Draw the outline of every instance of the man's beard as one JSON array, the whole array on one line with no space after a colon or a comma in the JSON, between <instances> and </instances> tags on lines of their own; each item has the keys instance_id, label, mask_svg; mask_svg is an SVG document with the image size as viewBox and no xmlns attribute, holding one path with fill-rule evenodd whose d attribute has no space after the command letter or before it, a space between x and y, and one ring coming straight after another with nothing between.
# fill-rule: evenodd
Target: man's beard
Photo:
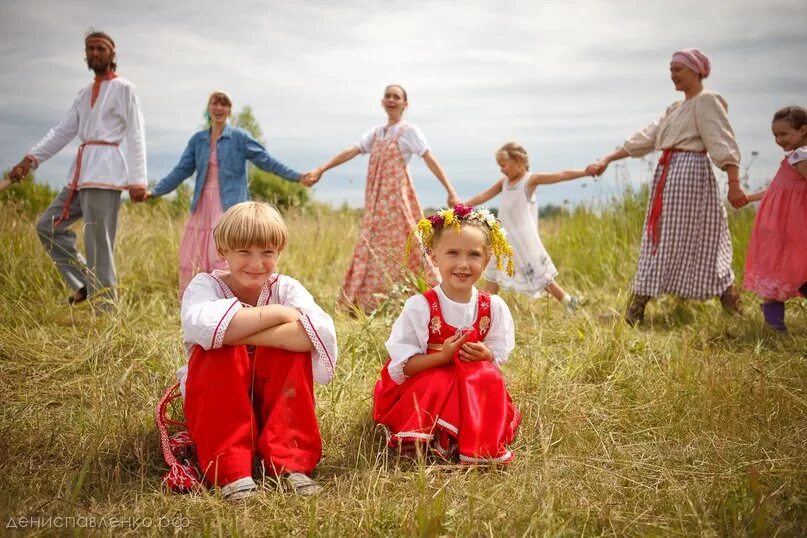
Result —
<instances>
[{"instance_id":1,"label":"man's beard","mask_svg":"<svg viewBox=\"0 0 807 538\"><path fill-rule=\"evenodd\" d=\"M102 74L108 72L111 68L112 62L110 61L105 62L97 60L93 63L87 60L88 69L92 70L97 73L101 73Z\"/></svg>"}]
</instances>

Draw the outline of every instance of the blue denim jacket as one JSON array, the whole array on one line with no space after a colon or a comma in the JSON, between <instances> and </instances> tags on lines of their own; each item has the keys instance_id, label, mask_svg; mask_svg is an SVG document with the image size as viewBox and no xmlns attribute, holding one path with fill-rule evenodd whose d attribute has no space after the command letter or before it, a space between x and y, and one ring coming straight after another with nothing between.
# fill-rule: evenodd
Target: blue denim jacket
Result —
<instances>
[{"instance_id":1,"label":"blue denim jacket","mask_svg":"<svg viewBox=\"0 0 807 538\"><path fill-rule=\"evenodd\" d=\"M223 212L235 204L249 200L246 168L246 160L250 161L259 168L277 175L290 181L299 181L301 174L287 167L269 155L263 146L258 142L245 130L226 125L217 143L218 177ZM181 182L196 172L196 178L191 207L191 212L195 211L206 177L210 148L210 130L202 130L193 135L175 168L151 189L152 196L157 197L175 190Z\"/></svg>"}]
</instances>

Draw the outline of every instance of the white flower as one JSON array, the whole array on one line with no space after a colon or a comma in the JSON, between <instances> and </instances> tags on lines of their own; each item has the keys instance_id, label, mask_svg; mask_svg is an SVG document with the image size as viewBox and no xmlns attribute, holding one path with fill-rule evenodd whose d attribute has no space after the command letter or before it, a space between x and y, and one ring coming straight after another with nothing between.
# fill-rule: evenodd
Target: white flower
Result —
<instances>
[{"instance_id":1,"label":"white flower","mask_svg":"<svg viewBox=\"0 0 807 538\"><path fill-rule=\"evenodd\" d=\"M477 210L476 213L477 218L478 218L483 221L488 222L489 222L489 219L493 216L489 209L483 207Z\"/></svg>"}]
</instances>

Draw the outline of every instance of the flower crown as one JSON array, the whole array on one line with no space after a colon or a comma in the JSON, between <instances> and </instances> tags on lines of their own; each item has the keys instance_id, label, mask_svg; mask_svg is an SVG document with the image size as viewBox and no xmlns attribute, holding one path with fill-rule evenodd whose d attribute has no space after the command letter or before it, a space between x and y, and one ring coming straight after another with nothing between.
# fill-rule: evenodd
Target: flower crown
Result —
<instances>
[{"instance_id":1,"label":"flower crown","mask_svg":"<svg viewBox=\"0 0 807 538\"><path fill-rule=\"evenodd\" d=\"M506 232L496 217L489 209L482 207L475 209L471 206L463 204L458 204L451 208L444 209L427 218L423 218L417 223L417 227L411 232L407 241L406 252L411 252L415 237L419 240L424 250L428 252L432 249L435 230L453 226L458 233L462 222L477 222L486 226L490 232L492 254L496 257L498 270L504 271L503 259L507 258L506 272L511 278L514 273L513 250L506 237Z\"/></svg>"}]
</instances>

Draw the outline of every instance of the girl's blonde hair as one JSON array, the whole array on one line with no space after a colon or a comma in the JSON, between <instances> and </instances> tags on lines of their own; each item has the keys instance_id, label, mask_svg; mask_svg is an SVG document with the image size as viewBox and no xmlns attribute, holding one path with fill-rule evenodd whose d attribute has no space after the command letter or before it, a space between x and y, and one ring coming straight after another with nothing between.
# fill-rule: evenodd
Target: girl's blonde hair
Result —
<instances>
[{"instance_id":1,"label":"girl's blonde hair","mask_svg":"<svg viewBox=\"0 0 807 538\"><path fill-rule=\"evenodd\" d=\"M280 251L286 246L288 235L287 228L282 217L276 208L263 202L250 201L237 204L226 211L214 229L214 239L217 249L222 252L249 248L253 246L273 247Z\"/></svg>"},{"instance_id":2,"label":"girl's blonde hair","mask_svg":"<svg viewBox=\"0 0 807 538\"><path fill-rule=\"evenodd\" d=\"M520 161L524 164L527 170L529 170L529 160L527 152L525 148L516 142L509 142L505 144L496 152L496 156L502 153L506 155L507 159L511 160Z\"/></svg>"},{"instance_id":3,"label":"girl's blonde hair","mask_svg":"<svg viewBox=\"0 0 807 538\"><path fill-rule=\"evenodd\" d=\"M485 251L487 256L493 255L491 230L483 221L469 220L461 220L456 227L452 227L452 229L447 231L445 227L439 227L434 230L431 243L432 243L431 250L434 250L445 233L460 233L462 227L470 227L478 229L483 233L485 240Z\"/></svg>"},{"instance_id":4,"label":"girl's blonde hair","mask_svg":"<svg viewBox=\"0 0 807 538\"><path fill-rule=\"evenodd\" d=\"M405 251L408 256L416 242L420 244L425 254L430 255L433 251L434 246L439 242L448 227L459 233L463 225L468 225L480 228L485 236L485 247L487 256L494 255L497 259L497 269L506 270L508 275L512 277L514 273L513 249L506 238L506 234L499 221L491 211L483 207L475 209L465 204L458 204L451 208L443 209L427 218L422 218L410 234L407 240ZM504 264L507 260L506 269Z\"/></svg>"}]
</instances>

